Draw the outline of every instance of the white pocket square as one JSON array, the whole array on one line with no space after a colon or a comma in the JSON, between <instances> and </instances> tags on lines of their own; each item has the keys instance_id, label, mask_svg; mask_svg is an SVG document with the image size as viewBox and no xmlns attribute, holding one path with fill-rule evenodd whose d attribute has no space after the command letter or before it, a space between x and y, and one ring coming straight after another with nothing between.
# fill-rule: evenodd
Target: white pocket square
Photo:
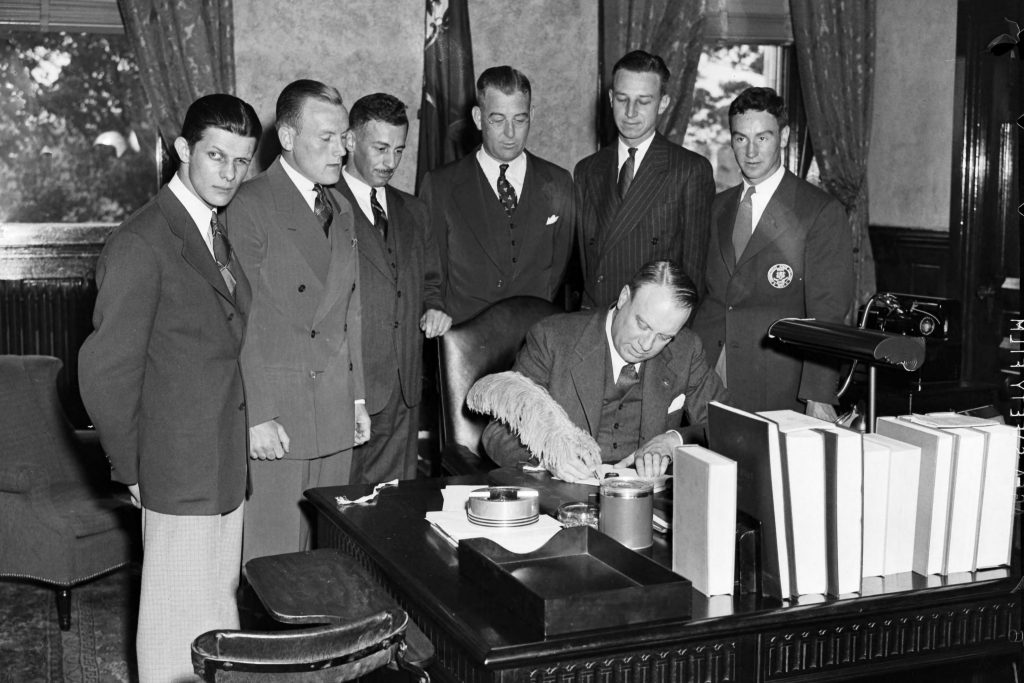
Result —
<instances>
[{"instance_id":1,"label":"white pocket square","mask_svg":"<svg viewBox=\"0 0 1024 683\"><path fill-rule=\"evenodd\" d=\"M560 216L556 215L552 215L547 218L546 225L551 225L558 221Z\"/></svg>"},{"instance_id":2,"label":"white pocket square","mask_svg":"<svg viewBox=\"0 0 1024 683\"><path fill-rule=\"evenodd\" d=\"M667 413L671 413L683 408L686 398L685 394L681 394L673 399L668 408Z\"/></svg>"}]
</instances>

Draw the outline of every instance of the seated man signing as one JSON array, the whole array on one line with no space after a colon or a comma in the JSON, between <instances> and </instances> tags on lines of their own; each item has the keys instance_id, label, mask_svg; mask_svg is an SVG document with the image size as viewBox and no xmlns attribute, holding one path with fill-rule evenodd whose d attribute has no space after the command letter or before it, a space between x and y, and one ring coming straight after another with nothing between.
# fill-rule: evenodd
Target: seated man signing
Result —
<instances>
[{"instance_id":1,"label":"seated man signing","mask_svg":"<svg viewBox=\"0 0 1024 683\"><path fill-rule=\"evenodd\" d=\"M725 388L708 365L699 338L683 328L696 304L697 294L693 282L674 261L651 261L643 266L622 289L613 309L550 316L535 325L529 333L512 369L542 386L566 412L571 422L591 435L598 443L603 461L628 464L633 456L639 476L653 477L666 471L674 447L684 442L679 432L684 410L691 426L704 426L708 401L725 399ZM520 440L503 424L493 420L484 431L483 442L487 455L500 465L513 465L532 456ZM594 476L592 469L582 458L563 467L563 473L579 481Z\"/></svg>"}]
</instances>

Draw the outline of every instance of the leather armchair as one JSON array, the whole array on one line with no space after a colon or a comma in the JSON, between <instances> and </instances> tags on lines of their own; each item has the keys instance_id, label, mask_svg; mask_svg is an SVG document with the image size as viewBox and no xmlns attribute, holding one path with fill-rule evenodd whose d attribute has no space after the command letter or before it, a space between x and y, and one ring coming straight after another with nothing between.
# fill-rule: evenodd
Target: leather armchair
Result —
<instances>
[{"instance_id":1,"label":"leather armchair","mask_svg":"<svg viewBox=\"0 0 1024 683\"><path fill-rule=\"evenodd\" d=\"M441 467L445 474L454 475L475 473L492 469L498 466L483 453L481 437L490 417L471 412L466 406L466 396L475 382L486 375L511 369L518 351L530 327L543 318L563 311L558 306L544 299L523 296L506 299L495 303L473 318L453 327L441 337L438 345L439 359Z\"/></svg>"},{"instance_id":2,"label":"leather armchair","mask_svg":"<svg viewBox=\"0 0 1024 683\"><path fill-rule=\"evenodd\" d=\"M13 577L51 584L55 589L61 630L70 629L70 588L123 566L136 556L140 514L131 504L126 489L109 481L109 467L96 442L86 443L79 439L64 415L57 396L56 379L63 363L58 359L46 356L0 356L0 577Z\"/></svg>"},{"instance_id":3,"label":"leather armchair","mask_svg":"<svg viewBox=\"0 0 1024 683\"><path fill-rule=\"evenodd\" d=\"M281 624L302 626L285 630L252 631L216 630L204 633L192 641L193 670L207 682L229 683L235 681L250 683L293 680L305 682L349 681L388 665L407 670L421 683L430 683L426 668L435 657L432 644L379 584L375 583L355 559L332 548L254 558L246 563L243 573L268 614Z\"/></svg>"}]
</instances>

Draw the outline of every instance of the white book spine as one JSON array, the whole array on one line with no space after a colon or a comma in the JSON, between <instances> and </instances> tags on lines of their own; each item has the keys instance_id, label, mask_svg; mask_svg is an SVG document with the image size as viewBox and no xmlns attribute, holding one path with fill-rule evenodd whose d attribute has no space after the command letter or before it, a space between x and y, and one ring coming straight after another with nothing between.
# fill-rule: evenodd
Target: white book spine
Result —
<instances>
[{"instance_id":1,"label":"white book spine","mask_svg":"<svg viewBox=\"0 0 1024 683\"><path fill-rule=\"evenodd\" d=\"M889 448L879 443L870 435L863 440L863 496L862 575L866 577L883 575L886 543L887 515L890 461Z\"/></svg>"},{"instance_id":2,"label":"white book spine","mask_svg":"<svg viewBox=\"0 0 1024 683\"><path fill-rule=\"evenodd\" d=\"M887 507L886 511L885 554L883 576L913 571L914 552L918 530L916 519L920 469L920 448L911 447L900 450L893 450L890 455L890 471Z\"/></svg>"},{"instance_id":3,"label":"white book spine","mask_svg":"<svg viewBox=\"0 0 1024 683\"><path fill-rule=\"evenodd\" d=\"M986 459L984 434L973 429L955 428L947 431L955 436L955 447L953 453L947 543L943 574L974 571L982 485Z\"/></svg>"},{"instance_id":4,"label":"white book spine","mask_svg":"<svg viewBox=\"0 0 1024 683\"><path fill-rule=\"evenodd\" d=\"M986 465L979 519L979 529L977 542L976 567L980 569L1009 565L1011 552L1017 479L1018 430L1009 424L976 428L987 435Z\"/></svg>"}]
</instances>

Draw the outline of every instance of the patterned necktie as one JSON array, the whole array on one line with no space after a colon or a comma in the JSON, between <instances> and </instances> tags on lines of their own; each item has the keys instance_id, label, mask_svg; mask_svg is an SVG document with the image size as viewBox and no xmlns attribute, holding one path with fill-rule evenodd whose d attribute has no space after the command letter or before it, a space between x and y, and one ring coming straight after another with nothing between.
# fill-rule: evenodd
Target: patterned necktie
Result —
<instances>
[{"instance_id":1,"label":"patterned necktie","mask_svg":"<svg viewBox=\"0 0 1024 683\"><path fill-rule=\"evenodd\" d=\"M738 262L746 246L749 241L753 230L752 221L752 196L755 192L755 186L751 185L745 192L739 205L735 220L732 239L734 248L735 260Z\"/></svg>"},{"instance_id":2,"label":"patterned necktie","mask_svg":"<svg viewBox=\"0 0 1024 683\"><path fill-rule=\"evenodd\" d=\"M620 371L619 377L616 382L616 386L624 393L639 382L639 378L636 365L632 364L626 364Z\"/></svg>"},{"instance_id":3,"label":"patterned necktie","mask_svg":"<svg viewBox=\"0 0 1024 683\"><path fill-rule=\"evenodd\" d=\"M214 257L229 291L233 296L235 289L236 281L229 269L232 259L231 246L223 227L219 222L217 211L213 211L210 224Z\"/></svg>"},{"instance_id":4,"label":"patterned necktie","mask_svg":"<svg viewBox=\"0 0 1024 683\"><path fill-rule=\"evenodd\" d=\"M314 188L316 195L314 203L314 213L319 221L326 237L330 236L330 228L333 218L333 208L322 185L315 183Z\"/></svg>"},{"instance_id":5,"label":"patterned necktie","mask_svg":"<svg viewBox=\"0 0 1024 683\"><path fill-rule=\"evenodd\" d=\"M515 190L506 177L506 171L508 168L509 164L500 164L500 171L497 183L497 187L499 198L505 210L507 216L511 218L516 210L517 204L517 198Z\"/></svg>"},{"instance_id":6,"label":"patterned necktie","mask_svg":"<svg viewBox=\"0 0 1024 683\"><path fill-rule=\"evenodd\" d=\"M388 219L382 207L377 198L376 188L371 188L370 198L371 208L374 220L374 225L380 232L382 237L386 242L388 230Z\"/></svg>"},{"instance_id":7,"label":"patterned necktie","mask_svg":"<svg viewBox=\"0 0 1024 683\"><path fill-rule=\"evenodd\" d=\"M620 170L618 180L618 191L620 200L624 199L632 182L634 177L635 161L635 155L638 148L632 147L628 149L628 158L623 164Z\"/></svg>"}]
</instances>

